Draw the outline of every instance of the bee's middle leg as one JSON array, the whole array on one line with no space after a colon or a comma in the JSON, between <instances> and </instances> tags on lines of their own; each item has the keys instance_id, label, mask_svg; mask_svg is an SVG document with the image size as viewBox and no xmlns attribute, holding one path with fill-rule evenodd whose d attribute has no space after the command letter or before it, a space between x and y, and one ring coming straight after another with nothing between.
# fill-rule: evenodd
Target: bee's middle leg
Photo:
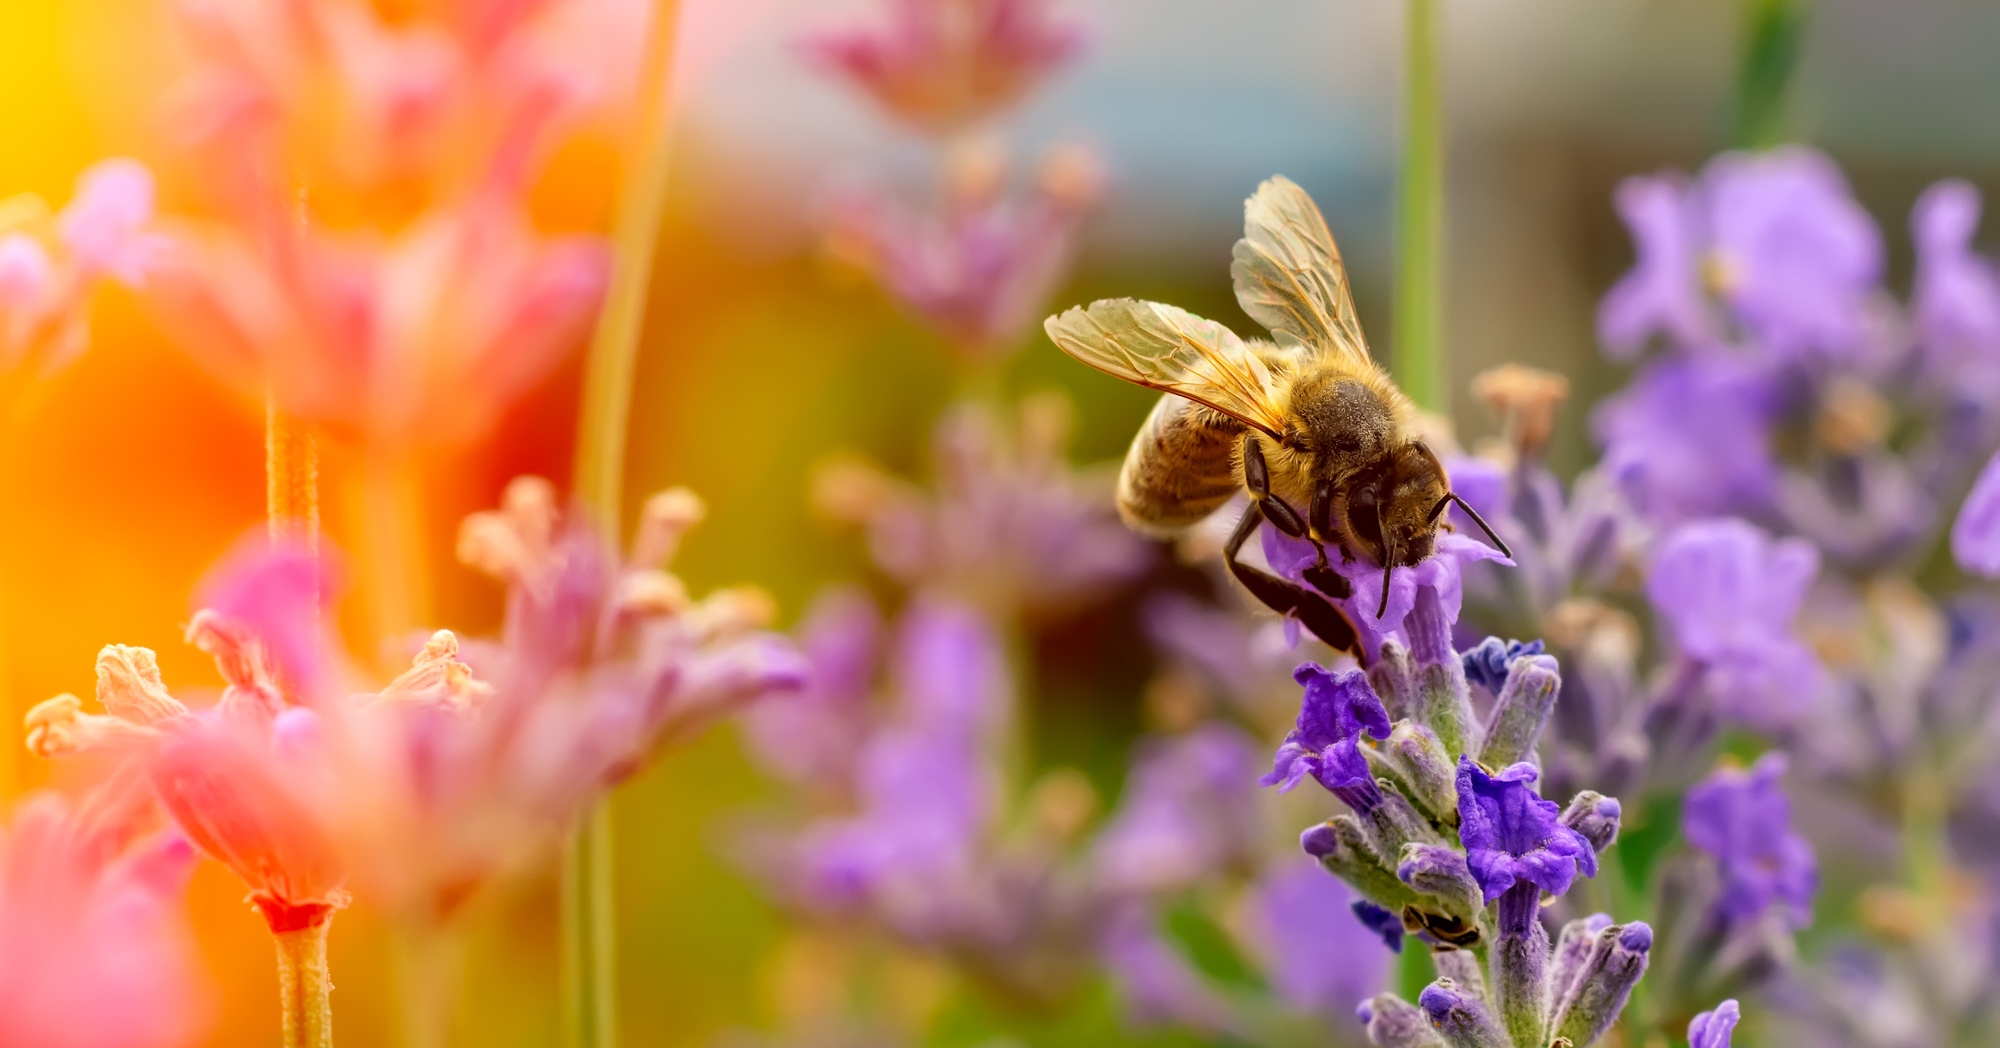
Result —
<instances>
[{"instance_id":1,"label":"bee's middle leg","mask_svg":"<svg viewBox=\"0 0 2000 1048\"><path fill-rule=\"evenodd\" d=\"M1237 558L1242 546L1265 517L1264 503L1252 501L1224 548L1225 563L1235 578L1258 600L1280 614L1294 614L1316 636L1335 649L1346 651L1366 661L1356 630L1345 614L1319 594L1255 567L1241 563Z\"/></svg>"}]
</instances>

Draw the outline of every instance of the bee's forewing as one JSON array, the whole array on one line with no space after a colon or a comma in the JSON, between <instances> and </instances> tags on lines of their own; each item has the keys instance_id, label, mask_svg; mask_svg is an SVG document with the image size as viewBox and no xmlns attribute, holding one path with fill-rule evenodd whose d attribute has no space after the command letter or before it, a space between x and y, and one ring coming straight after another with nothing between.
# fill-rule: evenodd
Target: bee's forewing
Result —
<instances>
[{"instance_id":1,"label":"bee's forewing","mask_svg":"<svg viewBox=\"0 0 2000 1048\"><path fill-rule=\"evenodd\" d=\"M1343 262L1321 213L1303 189L1281 175L1264 182L1245 205L1245 236L1234 245L1231 270L1237 296L1244 311L1271 330L1280 343L1299 342L1321 353L1351 354L1365 360L1369 355L1352 301Z\"/></svg>"},{"instance_id":2,"label":"bee's forewing","mask_svg":"<svg viewBox=\"0 0 2000 1048\"><path fill-rule=\"evenodd\" d=\"M1081 362L1139 385L1173 393L1215 409L1276 438L1286 429L1272 374L1262 358L1225 326L1168 305L1126 298L1096 301L1087 307L1076 307L1045 320L1045 330L1060 348Z\"/></svg>"}]
</instances>

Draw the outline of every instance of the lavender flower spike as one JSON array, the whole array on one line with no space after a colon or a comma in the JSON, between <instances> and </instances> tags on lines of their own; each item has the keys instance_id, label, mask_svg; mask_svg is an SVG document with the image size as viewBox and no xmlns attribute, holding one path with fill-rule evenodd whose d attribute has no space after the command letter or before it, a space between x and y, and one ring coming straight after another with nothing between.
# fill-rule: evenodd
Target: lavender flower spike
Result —
<instances>
[{"instance_id":1,"label":"lavender flower spike","mask_svg":"<svg viewBox=\"0 0 2000 1048\"><path fill-rule=\"evenodd\" d=\"M1642 921L1623 926L1609 926L1599 933L1573 984L1556 1007L1553 1025L1555 1038L1566 1038L1573 1048L1587 1048L1596 1042L1617 1018L1648 963L1653 937L1650 927Z\"/></svg>"},{"instance_id":2,"label":"lavender flower spike","mask_svg":"<svg viewBox=\"0 0 2000 1048\"><path fill-rule=\"evenodd\" d=\"M1419 1004L1445 1042L1453 1048L1510 1048L1511 1043L1507 1035L1496 1022L1482 1001L1475 995L1461 993L1451 979L1440 979L1427 986L1420 995Z\"/></svg>"},{"instance_id":3,"label":"lavender flower spike","mask_svg":"<svg viewBox=\"0 0 2000 1048\"><path fill-rule=\"evenodd\" d=\"M1332 671L1311 662L1297 667L1293 678L1305 687L1299 719L1278 749L1272 771L1259 779L1260 786L1278 785L1281 793L1291 790L1309 773L1356 811L1369 811L1381 803L1381 796L1357 743L1363 730L1376 739L1386 739L1392 731L1387 712L1360 670Z\"/></svg>"},{"instance_id":4,"label":"lavender flower spike","mask_svg":"<svg viewBox=\"0 0 2000 1048\"><path fill-rule=\"evenodd\" d=\"M1738 1001L1732 998L1723 1001L1713 1010L1698 1014L1690 1023L1687 1036L1690 1048L1731 1048L1732 1034L1740 1019L1740 1007Z\"/></svg>"},{"instance_id":5,"label":"lavender flower spike","mask_svg":"<svg viewBox=\"0 0 2000 1048\"><path fill-rule=\"evenodd\" d=\"M1532 764L1518 763L1492 775L1469 758L1461 758L1458 771L1460 838L1466 849L1468 865L1487 902L1495 901L1518 883L1527 882L1557 896L1567 891L1578 871L1594 878L1597 868L1595 851L1581 833L1561 823L1557 804L1538 797L1531 789L1539 774ZM1502 934L1507 934L1508 914L1502 914Z\"/></svg>"}]
</instances>

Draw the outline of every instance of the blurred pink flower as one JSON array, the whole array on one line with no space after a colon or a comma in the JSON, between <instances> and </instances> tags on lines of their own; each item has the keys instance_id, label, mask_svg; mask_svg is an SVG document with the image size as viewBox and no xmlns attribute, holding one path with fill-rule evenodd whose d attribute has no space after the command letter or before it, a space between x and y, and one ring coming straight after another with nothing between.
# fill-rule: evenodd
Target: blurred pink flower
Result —
<instances>
[{"instance_id":1,"label":"blurred pink flower","mask_svg":"<svg viewBox=\"0 0 2000 1048\"><path fill-rule=\"evenodd\" d=\"M127 844L127 826L106 824L55 795L39 795L21 803L10 830L0 830L0 1045L42 1048L168 1048L195 1043L206 1025L210 1006L196 951L181 911L181 897L196 855L186 841L171 833Z\"/></svg>"},{"instance_id":2,"label":"blurred pink flower","mask_svg":"<svg viewBox=\"0 0 2000 1048\"><path fill-rule=\"evenodd\" d=\"M927 131L948 131L1008 107L1049 73L1080 50L1084 36L1076 27L1051 20L1042 0L892 0L888 21L880 26L822 32L804 42L809 54L822 65L852 81L894 116Z\"/></svg>"},{"instance_id":3,"label":"blurred pink flower","mask_svg":"<svg viewBox=\"0 0 2000 1048\"><path fill-rule=\"evenodd\" d=\"M880 285L971 360L985 360L1015 350L1070 264L1076 230L1100 190L1101 174L1096 157L1081 146L1062 146L1048 153L1031 194L1018 200L1004 193L1004 159L983 147L962 150L951 161L940 207L932 213L913 212L884 197L856 197L845 202L830 231L830 246L836 257L867 270Z\"/></svg>"},{"instance_id":4,"label":"blurred pink flower","mask_svg":"<svg viewBox=\"0 0 2000 1048\"><path fill-rule=\"evenodd\" d=\"M193 355L248 393L270 388L290 413L378 443L449 445L477 439L515 398L546 375L587 330L608 277L609 253L597 237L543 237L531 229L515 201L489 195L456 210L434 211L394 237L313 229L284 235L272 244L226 226L185 226L162 266L154 298L169 326Z\"/></svg>"},{"instance_id":5,"label":"blurred pink flower","mask_svg":"<svg viewBox=\"0 0 2000 1048\"><path fill-rule=\"evenodd\" d=\"M292 177L295 166L354 188L415 179L443 193L491 178L517 186L540 151L563 126L628 102L637 81L650 6L638 0L544 0L406 5L393 20L374 5L350 0L313 0L278 5L251 0L182 0L177 11L196 63L170 100L170 123L190 142L224 157L229 192L251 191L251 205L276 203L283 212L282 186L263 183ZM276 201L254 200L277 191Z\"/></svg>"},{"instance_id":6,"label":"blurred pink flower","mask_svg":"<svg viewBox=\"0 0 2000 1048\"><path fill-rule=\"evenodd\" d=\"M109 644L98 654L96 695L107 714L84 714L76 697L64 694L39 705L27 716L29 748L46 757L105 747L124 749L137 757L160 803L193 843L242 878L251 889L250 899L275 933L315 926L346 905L345 873L322 816L303 791L313 780L318 715L301 700L300 684L320 679L316 665L283 661L314 650L318 642L300 644L298 631L318 628L317 586L311 584L312 560L300 550L281 546L260 556L239 551L203 584L204 592L226 598L229 613L207 608L195 613L186 630L187 641L214 658L226 685L218 704L197 714L169 694L151 649ZM289 645L273 645L265 639L289 631Z\"/></svg>"},{"instance_id":7,"label":"blurred pink flower","mask_svg":"<svg viewBox=\"0 0 2000 1048\"><path fill-rule=\"evenodd\" d=\"M644 763L659 746L760 695L803 685L805 661L785 640L762 629L772 613L769 598L750 590L725 590L693 602L679 580L664 570L684 534L704 513L699 499L680 488L649 500L629 557L619 564L603 547L594 529L561 520L553 487L537 478L519 478L509 486L502 509L473 515L461 529L460 558L509 584L509 612L501 641L460 643L448 630L434 634L409 671L377 696L362 696L327 711L325 809L335 813L338 834L366 897L410 919L442 921L483 885L546 852L584 807Z\"/></svg>"},{"instance_id":8,"label":"blurred pink flower","mask_svg":"<svg viewBox=\"0 0 2000 1048\"><path fill-rule=\"evenodd\" d=\"M195 148L218 220L180 223L153 300L169 333L202 363L252 396L273 395L284 412L376 446L454 446L482 437L503 410L578 344L597 308L608 277L609 251L599 236L552 236L535 229L527 201L537 173L563 137L593 119L621 117L634 96L651 7L640 0L544 0L417 4L392 16L354 0L185 0L179 7L196 63L172 100L172 123Z\"/></svg>"},{"instance_id":9,"label":"blurred pink flower","mask_svg":"<svg viewBox=\"0 0 2000 1048\"><path fill-rule=\"evenodd\" d=\"M151 173L136 161L121 158L102 161L79 174L75 194L61 212L53 214L39 196L21 195L0 202L0 377L44 378L66 367L87 345L89 296L100 280L111 279L132 287L142 284L165 242L152 229L154 190Z\"/></svg>"}]
</instances>

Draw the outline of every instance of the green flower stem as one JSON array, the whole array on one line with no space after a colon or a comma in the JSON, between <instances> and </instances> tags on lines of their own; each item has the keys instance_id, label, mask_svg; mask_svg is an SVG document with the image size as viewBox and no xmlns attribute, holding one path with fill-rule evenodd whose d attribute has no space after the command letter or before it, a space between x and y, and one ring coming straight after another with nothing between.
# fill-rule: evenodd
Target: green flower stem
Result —
<instances>
[{"instance_id":1,"label":"green flower stem","mask_svg":"<svg viewBox=\"0 0 2000 1048\"><path fill-rule=\"evenodd\" d=\"M589 350L576 448L574 483L576 496L614 548L618 545L623 517L622 490L633 385L671 163L671 103L667 91L678 4L673 0L660 0L654 5L635 133L629 147L613 237L614 260L611 280ZM588 816L586 829L574 835L562 867L562 982L566 1044L573 1048L613 1048L617 1042L615 924L611 873L612 827L609 802L600 800Z\"/></svg>"},{"instance_id":2,"label":"green flower stem","mask_svg":"<svg viewBox=\"0 0 2000 1048\"><path fill-rule=\"evenodd\" d=\"M427 918L417 918L398 923L392 942L394 963L400 994L405 1048L446 1048L450 1043L462 979L464 954L461 940L453 927Z\"/></svg>"},{"instance_id":3,"label":"green flower stem","mask_svg":"<svg viewBox=\"0 0 2000 1048\"><path fill-rule=\"evenodd\" d=\"M1786 138L1788 91L1802 50L1808 18L1808 0L1744 0L1744 46L1736 93L1733 139L1738 148L1763 149L1777 145Z\"/></svg>"},{"instance_id":4,"label":"green flower stem","mask_svg":"<svg viewBox=\"0 0 2000 1048\"><path fill-rule=\"evenodd\" d=\"M281 1014L282 1045L286 1048L331 1048L333 1043L330 993L333 989L327 958L327 940L330 918L310 927L274 934L277 952Z\"/></svg>"},{"instance_id":5,"label":"green flower stem","mask_svg":"<svg viewBox=\"0 0 2000 1048\"><path fill-rule=\"evenodd\" d=\"M1441 345L1444 199L1443 164L1444 143L1438 65L1437 0L1407 0L1402 160L1396 204L1396 262L1393 373L1404 392L1425 411L1443 412L1447 401Z\"/></svg>"}]
</instances>

